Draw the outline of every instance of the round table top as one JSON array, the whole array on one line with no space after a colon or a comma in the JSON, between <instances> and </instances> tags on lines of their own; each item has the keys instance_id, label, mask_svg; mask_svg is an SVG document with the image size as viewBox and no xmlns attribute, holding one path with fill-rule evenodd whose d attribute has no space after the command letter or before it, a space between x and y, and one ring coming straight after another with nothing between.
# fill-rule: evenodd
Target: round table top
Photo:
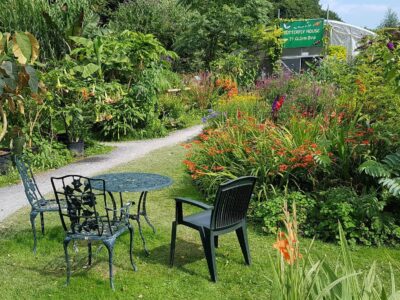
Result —
<instances>
[{"instance_id":1,"label":"round table top","mask_svg":"<svg viewBox=\"0 0 400 300\"><path fill-rule=\"evenodd\" d=\"M98 175L92 178L99 179L103 179L105 182L105 190L109 192L144 192L148 191L161 189L169 186L174 182L171 178L162 175L149 173L140 173L128 172L126 173L110 173L106 174ZM97 182L92 182L92 188L97 189L102 189L101 184Z\"/></svg>"}]
</instances>

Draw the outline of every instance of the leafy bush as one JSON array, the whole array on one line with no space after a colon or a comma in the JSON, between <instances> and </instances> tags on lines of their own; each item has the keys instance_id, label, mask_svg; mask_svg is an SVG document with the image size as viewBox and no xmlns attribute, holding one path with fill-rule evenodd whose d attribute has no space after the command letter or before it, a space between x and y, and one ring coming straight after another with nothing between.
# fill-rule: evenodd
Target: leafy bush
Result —
<instances>
[{"instance_id":1,"label":"leafy bush","mask_svg":"<svg viewBox=\"0 0 400 300\"><path fill-rule=\"evenodd\" d=\"M345 61L347 57L347 55L346 51L347 51L346 47L337 45L330 45L328 48L328 56L332 57L338 60L342 60Z\"/></svg>"},{"instance_id":2,"label":"leafy bush","mask_svg":"<svg viewBox=\"0 0 400 300\"><path fill-rule=\"evenodd\" d=\"M168 49L172 49L174 43L177 38L183 31L191 15L184 6L181 6L178 0L140 0L138 1L121 3L117 10L112 16L112 18L108 27L115 32L120 31L127 30L139 32L147 34L152 34Z\"/></svg>"},{"instance_id":3,"label":"leafy bush","mask_svg":"<svg viewBox=\"0 0 400 300\"><path fill-rule=\"evenodd\" d=\"M48 59L62 58L68 51L71 44L69 36L82 34L94 21L95 25L97 22L93 9L97 1L85 0L58 0L54 1L42 0L4 0L0 2L0 31L6 31L10 32L19 31L28 31L37 37L41 46L41 58Z\"/></svg>"},{"instance_id":4,"label":"leafy bush","mask_svg":"<svg viewBox=\"0 0 400 300\"><path fill-rule=\"evenodd\" d=\"M379 199L375 193L364 194L360 196L350 188L338 187L319 193L317 208L319 213L316 217L316 231L319 236L326 240L331 240L334 236L338 239L337 224L338 220L342 224L346 234L347 239L352 242L357 242L369 245L380 245L384 243L391 243L396 244L400 234L400 228L394 213L390 211L385 200Z\"/></svg>"},{"instance_id":5,"label":"leafy bush","mask_svg":"<svg viewBox=\"0 0 400 300\"><path fill-rule=\"evenodd\" d=\"M265 232L270 233L277 234L279 230L283 227L284 214L282 208L286 202L289 207L296 205L297 219L299 223L299 233L300 233L306 236L311 236L314 231L311 225L313 220L310 217L316 205L316 201L312 198L300 192L290 192L286 194L279 194L271 195L266 201L258 202L255 205L252 215L256 218L262 220L263 228Z\"/></svg>"},{"instance_id":6,"label":"leafy bush","mask_svg":"<svg viewBox=\"0 0 400 300\"><path fill-rule=\"evenodd\" d=\"M41 140L39 141L35 141L35 145L39 145L34 149L30 149L26 150L25 154L32 167L36 169L43 170L55 168L58 168L67 164L72 161L72 156L69 150L62 144L55 142L50 142L46 140Z\"/></svg>"}]
</instances>

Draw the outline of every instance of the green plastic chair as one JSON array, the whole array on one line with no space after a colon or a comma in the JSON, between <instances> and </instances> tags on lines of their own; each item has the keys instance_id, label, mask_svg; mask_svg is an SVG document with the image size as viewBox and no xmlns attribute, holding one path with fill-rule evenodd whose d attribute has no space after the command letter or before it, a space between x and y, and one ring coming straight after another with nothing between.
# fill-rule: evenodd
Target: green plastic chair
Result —
<instances>
[{"instance_id":1,"label":"green plastic chair","mask_svg":"<svg viewBox=\"0 0 400 300\"><path fill-rule=\"evenodd\" d=\"M109 257L109 268L110 286L114 291L113 274L113 256L115 240L129 229L130 235L130 246L129 251L131 264L135 272L137 270L133 260L133 228L129 222L129 212L130 202L119 209L116 208L115 200L110 193L111 201L107 201L105 186L105 181L101 179L92 179L77 175L68 175L60 178L51 178L51 180L57 203L59 204L59 211L61 222L66 234L64 241L64 248L67 267L67 285L69 284L71 272L68 251L68 245L70 241L83 240L88 241L88 262L91 266L92 258L92 242L100 241L104 244L108 251ZM91 188L96 181L96 188L101 187L98 191ZM65 207L61 206L63 202L67 203Z\"/></svg>"},{"instance_id":2,"label":"green plastic chair","mask_svg":"<svg viewBox=\"0 0 400 300\"><path fill-rule=\"evenodd\" d=\"M15 157L15 163L21 179L23 183L24 188L27 199L31 206L30 219L33 234L34 242L33 251L36 255L37 246L36 227L35 221L36 217L40 214L41 224L41 231L44 235L44 212L50 212L57 213L59 209L57 203L55 199L45 199L41 193L37 185L31 168L29 164L21 157ZM61 203L61 205L65 206L65 203Z\"/></svg>"},{"instance_id":3,"label":"green plastic chair","mask_svg":"<svg viewBox=\"0 0 400 300\"><path fill-rule=\"evenodd\" d=\"M236 231L239 242L246 264L250 266L251 260L247 235L246 215L257 177L247 176L221 184L218 189L215 200L214 207L195 200L184 198L175 198L176 204L176 219L172 223L171 243L170 254L170 266L172 267L174 263L177 225L184 225L199 231L209 270L212 281L217 282L217 275L215 255L215 248L218 247L218 236L229 232ZM198 207L205 211L188 216L183 216L183 203Z\"/></svg>"}]
</instances>

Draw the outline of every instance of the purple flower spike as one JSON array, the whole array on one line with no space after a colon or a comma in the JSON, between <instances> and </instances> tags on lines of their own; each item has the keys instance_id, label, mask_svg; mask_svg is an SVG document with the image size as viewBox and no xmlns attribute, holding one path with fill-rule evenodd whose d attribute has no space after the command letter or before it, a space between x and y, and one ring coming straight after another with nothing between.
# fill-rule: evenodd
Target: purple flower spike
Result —
<instances>
[{"instance_id":1,"label":"purple flower spike","mask_svg":"<svg viewBox=\"0 0 400 300\"><path fill-rule=\"evenodd\" d=\"M395 50L395 46L393 42L389 42L387 43L387 47L390 51L394 51Z\"/></svg>"}]
</instances>

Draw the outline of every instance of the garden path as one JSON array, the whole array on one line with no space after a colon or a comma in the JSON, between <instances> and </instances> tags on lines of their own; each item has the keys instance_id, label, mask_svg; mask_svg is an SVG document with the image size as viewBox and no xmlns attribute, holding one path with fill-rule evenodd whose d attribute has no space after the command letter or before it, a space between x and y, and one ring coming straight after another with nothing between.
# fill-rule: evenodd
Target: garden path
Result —
<instances>
[{"instance_id":1,"label":"garden path","mask_svg":"<svg viewBox=\"0 0 400 300\"><path fill-rule=\"evenodd\" d=\"M68 174L75 174L87 176L91 176L128 162L145 155L154 150L186 141L194 137L201 132L203 126L199 125L185 129L176 131L166 137L154 139L135 141L108 143L106 144L117 147L112 152L104 155L93 156L76 162L58 169L44 172L34 177L42 193L46 194L52 191L50 178L62 176ZM24 206L28 205L22 184L18 184L7 187L0 188L0 222Z\"/></svg>"}]
</instances>

